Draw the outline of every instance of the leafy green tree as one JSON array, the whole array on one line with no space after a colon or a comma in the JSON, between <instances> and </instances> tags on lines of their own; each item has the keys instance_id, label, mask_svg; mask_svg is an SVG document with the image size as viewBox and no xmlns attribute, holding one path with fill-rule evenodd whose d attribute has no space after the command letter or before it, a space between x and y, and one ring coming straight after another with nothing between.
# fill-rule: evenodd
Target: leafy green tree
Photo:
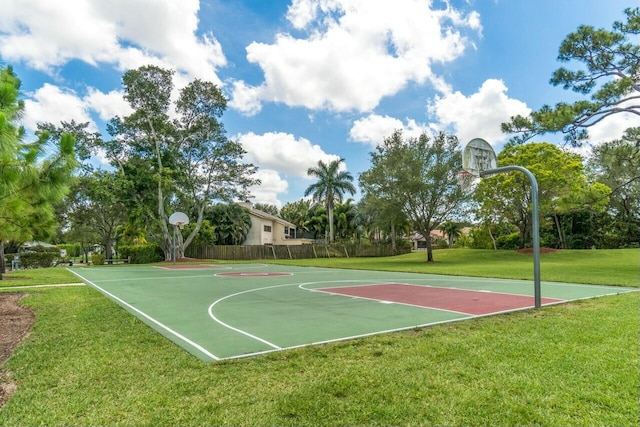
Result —
<instances>
[{"instance_id":1,"label":"leafy green tree","mask_svg":"<svg viewBox=\"0 0 640 427\"><path fill-rule=\"evenodd\" d=\"M563 62L575 62L582 63L583 67L574 71L563 67L555 71L550 82L583 95L591 95L590 99L582 99L571 104L563 102L559 103L553 108L546 105L528 117L516 116L510 122L501 125L504 132L521 134L512 140L516 143L522 143L537 135L549 132L561 132L568 143L578 147L587 137L587 128L614 114L628 113L640 116L640 71L640 47L637 36L640 32L640 7L625 9L626 22L614 22L612 30L596 29L591 26L580 26L577 31L568 35L560 46L558 59Z\"/></svg>"},{"instance_id":2,"label":"leafy green tree","mask_svg":"<svg viewBox=\"0 0 640 427\"><path fill-rule=\"evenodd\" d=\"M498 161L501 166L516 165L529 169L537 179L539 190L539 211L541 219L549 218L552 224L541 224L541 226L552 226L553 221L559 221L558 214L585 204L594 189L588 185L580 156L561 149L555 145L547 143L530 143L528 144L508 147L498 154ZM531 192L529 180L522 173L508 173L495 175L484 179L477 186L474 196L480 205L479 217L492 224L507 222L517 227L520 233L522 248L531 241ZM562 243L562 235L558 238Z\"/></svg>"},{"instance_id":3,"label":"leafy green tree","mask_svg":"<svg viewBox=\"0 0 640 427\"><path fill-rule=\"evenodd\" d=\"M592 155L588 163L589 170L594 179L610 188L608 213L610 220L600 226L604 231L615 239L610 238L606 240L618 240L617 245L622 246L638 245L640 237L640 143L640 128L630 128L621 139L608 142L597 146L592 149Z\"/></svg>"},{"instance_id":4,"label":"leafy green tree","mask_svg":"<svg viewBox=\"0 0 640 427\"><path fill-rule=\"evenodd\" d=\"M452 248L455 240L460 236L462 232L462 228L461 224L453 221L447 220L441 224L438 228L441 231L446 235L447 239L448 247Z\"/></svg>"},{"instance_id":5,"label":"leafy green tree","mask_svg":"<svg viewBox=\"0 0 640 427\"><path fill-rule=\"evenodd\" d=\"M416 230L424 236L428 236L452 215L458 213L468 197L459 186L456 173L462 169L462 158L457 137L443 133L437 134L432 141L425 132L418 137L404 140L401 131L396 131L389 137L385 138L382 144L377 147L375 152L370 153L372 166L361 175L360 182L366 184L365 191L372 193L379 199L395 203L398 209L403 212ZM433 255L431 241L427 237L427 262L433 262Z\"/></svg>"},{"instance_id":6,"label":"leafy green tree","mask_svg":"<svg viewBox=\"0 0 640 427\"><path fill-rule=\"evenodd\" d=\"M217 204L208 209L206 213L206 217L213 228L216 244L221 245L239 245L244 242L251 228L251 219L248 210L234 203L228 204Z\"/></svg>"},{"instance_id":7,"label":"leafy green tree","mask_svg":"<svg viewBox=\"0 0 640 427\"><path fill-rule=\"evenodd\" d=\"M325 206L319 204L315 204L308 212L308 217L307 222L309 231L313 234L315 239L327 238L329 221L328 219L327 210Z\"/></svg>"},{"instance_id":8,"label":"leafy green tree","mask_svg":"<svg viewBox=\"0 0 640 427\"><path fill-rule=\"evenodd\" d=\"M339 203L335 205L334 214L334 224L336 235L340 240L348 240L356 235L356 225L355 220L357 212L357 208L352 199L350 198L343 203Z\"/></svg>"},{"instance_id":9,"label":"leafy green tree","mask_svg":"<svg viewBox=\"0 0 640 427\"><path fill-rule=\"evenodd\" d=\"M346 171L340 171L340 165L344 162L344 158L332 161L327 164L320 160L317 167L309 168L307 172L308 175L317 178L317 181L309 186L305 191L304 196L312 195L314 200L319 203L323 203L326 208L328 214L329 230L329 241L334 242L334 209L336 201L341 201L344 193L355 194L356 190L352 183L353 179L352 175Z\"/></svg>"},{"instance_id":10,"label":"leafy green tree","mask_svg":"<svg viewBox=\"0 0 640 427\"><path fill-rule=\"evenodd\" d=\"M263 203L257 203L252 206L256 209L274 216L279 216L280 214L278 209L276 205Z\"/></svg>"},{"instance_id":11,"label":"leafy green tree","mask_svg":"<svg viewBox=\"0 0 640 427\"><path fill-rule=\"evenodd\" d=\"M114 240L117 235L117 227L125 223L128 219L126 202L121 197L121 175L117 172L96 171L92 174L80 177L71 194L68 208L71 227L87 227L97 235L105 249L105 256L107 260L113 258L113 250Z\"/></svg>"},{"instance_id":12,"label":"leafy green tree","mask_svg":"<svg viewBox=\"0 0 640 427\"><path fill-rule=\"evenodd\" d=\"M57 141L49 141L49 135L45 132L41 133L37 141L30 143L23 142L24 130L18 123L25 106L19 98L20 81L11 66L0 69L0 279L4 270L4 249L3 245L5 240L25 240L33 238L45 238L53 234L57 224L54 207L68 192L72 174L77 164L74 151L75 141L71 135L63 134Z\"/></svg>"},{"instance_id":13,"label":"leafy green tree","mask_svg":"<svg viewBox=\"0 0 640 427\"><path fill-rule=\"evenodd\" d=\"M280 217L296 225L296 235L300 237L305 232L310 232L309 225L309 216L308 214L311 208L311 201L302 199L298 201L286 203L280 210Z\"/></svg>"},{"instance_id":14,"label":"leafy green tree","mask_svg":"<svg viewBox=\"0 0 640 427\"><path fill-rule=\"evenodd\" d=\"M195 226L185 239L180 232L176 243L176 257L184 257L184 251L198 233L203 221L205 209L217 201L246 200L249 196L247 188L260 182L252 178L255 166L241 162L245 152L239 143L229 140L220 119L226 107L226 100L215 84L196 79L180 90L176 101L172 103L173 72L154 66L146 66L129 71L123 75L124 97L133 109L133 113L126 117L113 119L107 129L114 139L103 144L111 161L130 180L130 188L141 190L133 193L133 201L139 206L131 210L146 226L146 230L164 251L166 260L174 254L172 232L167 221L171 213L177 211L187 212ZM171 109L175 110L177 118L171 119Z\"/></svg>"}]
</instances>

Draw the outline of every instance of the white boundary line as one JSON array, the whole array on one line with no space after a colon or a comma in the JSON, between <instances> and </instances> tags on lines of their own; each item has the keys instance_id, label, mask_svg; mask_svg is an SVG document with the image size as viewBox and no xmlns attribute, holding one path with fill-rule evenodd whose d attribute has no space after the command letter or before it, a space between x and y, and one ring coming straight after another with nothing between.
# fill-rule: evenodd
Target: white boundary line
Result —
<instances>
[{"instance_id":1,"label":"white boundary line","mask_svg":"<svg viewBox=\"0 0 640 427\"><path fill-rule=\"evenodd\" d=\"M68 272L69 271L81 279L86 283L94 287L106 295L132 310L171 334L200 351L202 353L215 361L221 360L221 358L211 353L203 347L187 338L155 319L116 296L102 288L96 284L77 273L67 268Z\"/></svg>"},{"instance_id":2,"label":"white boundary line","mask_svg":"<svg viewBox=\"0 0 640 427\"><path fill-rule=\"evenodd\" d=\"M0 287L0 291L6 290L19 289L39 288L52 287L68 287L81 286L85 286L85 283L68 283L66 284L53 284L35 285L13 286L4 287Z\"/></svg>"}]
</instances>

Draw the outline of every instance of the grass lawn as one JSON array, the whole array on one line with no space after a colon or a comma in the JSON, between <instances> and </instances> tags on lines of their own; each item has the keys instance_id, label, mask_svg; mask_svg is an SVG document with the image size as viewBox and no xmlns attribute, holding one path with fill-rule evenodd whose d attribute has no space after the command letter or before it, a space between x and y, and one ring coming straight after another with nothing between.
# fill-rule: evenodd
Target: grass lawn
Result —
<instances>
[{"instance_id":1,"label":"grass lawn","mask_svg":"<svg viewBox=\"0 0 640 427\"><path fill-rule=\"evenodd\" d=\"M19 388L0 412L0 425L493 425L517 425L626 426L639 424L639 293L630 293L420 329L218 363L204 364L169 342L90 287L67 288L33 288L22 302L36 312L37 322L29 338L20 345L4 367ZM435 252L436 264L424 264L425 253L382 259L333 259L331 265L342 267L518 278L531 278L531 257L509 252L452 250ZM639 286L639 250L607 251L562 251L543 255L542 280ZM313 265L326 265L327 259L313 260Z\"/></svg>"},{"instance_id":2,"label":"grass lawn","mask_svg":"<svg viewBox=\"0 0 640 427\"><path fill-rule=\"evenodd\" d=\"M504 251L461 249L446 250L434 250L434 263L426 263L426 252L415 252L401 256L381 258L325 258L300 260L270 261L287 264L394 271L405 271L409 272L518 279L533 279L533 256L529 254L522 254L515 251ZM566 250L541 254L541 281L549 281L638 287L640 282L640 249L624 249L622 250Z\"/></svg>"}]
</instances>

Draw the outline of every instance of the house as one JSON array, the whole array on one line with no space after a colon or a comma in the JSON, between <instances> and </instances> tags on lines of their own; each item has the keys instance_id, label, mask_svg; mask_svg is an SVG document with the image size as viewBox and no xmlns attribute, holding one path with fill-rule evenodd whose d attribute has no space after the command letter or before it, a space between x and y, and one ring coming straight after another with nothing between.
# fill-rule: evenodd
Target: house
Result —
<instances>
[{"instance_id":1,"label":"house","mask_svg":"<svg viewBox=\"0 0 640 427\"><path fill-rule=\"evenodd\" d=\"M425 250L427 246L426 241L423 235L416 231L411 233L410 238L412 245L413 250ZM432 245L435 246L438 241L446 238L446 234L440 230L432 230L430 234Z\"/></svg>"},{"instance_id":2,"label":"house","mask_svg":"<svg viewBox=\"0 0 640 427\"><path fill-rule=\"evenodd\" d=\"M248 210L251 220L251 227L243 245L299 245L313 242L308 239L302 239L296 238L296 225L281 218L280 218L254 208L250 202L242 202L237 204Z\"/></svg>"}]
</instances>

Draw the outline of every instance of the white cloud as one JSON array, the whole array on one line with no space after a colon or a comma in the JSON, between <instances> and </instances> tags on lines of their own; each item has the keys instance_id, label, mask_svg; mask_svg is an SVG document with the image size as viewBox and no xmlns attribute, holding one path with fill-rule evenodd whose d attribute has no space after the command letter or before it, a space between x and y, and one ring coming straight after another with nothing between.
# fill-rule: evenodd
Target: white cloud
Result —
<instances>
[{"instance_id":1,"label":"white cloud","mask_svg":"<svg viewBox=\"0 0 640 427\"><path fill-rule=\"evenodd\" d=\"M111 64L121 70L138 67L150 63L173 68L192 77L202 78L220 84L216 69L227 64L220 45L211 33L197 37L199 0L183 0L179 2L168 0L81 0L67 1L33 0L1 1L2 11L0 18L0 56L6 61L23 61L33 68L53 73L55 69L75 58L92 65Z\"/></svg>"},{"instance_id":2,"label":"white cloud","mask_svg":"<svg viewBox=\"0 0 640 427\"><path fill-rule=\"evenodd\" d=\"M125 116L131 114L133 111L127 102L123 97L123 93L115 90L105 94L102 92L93 88L89 88L87 96L83 99L87 106L89 108L97 113L100 118L105 121L109 121L116 116Z\"/></svg>"},{"instance_id":3,"label":"white cloud","mask_svg":"<svg viewBox=\"0 0 640 427\"><path fill-rule=\"evenodd\" d=\"M625 130L631 127L638 127L638 116L630 113L619 113L610 116L604 119L600 122L594 125L588 129L589 139L593 145L614 140L619 139L623 136ZM620 107L624 107L623 103Z\"/></svg>"},{"instance_id":4,"label":"white cloud","mask_svg":"<svg viewBox=\"0 0 640 427\"><path fill-rule=\"evenodd\" d=\"M25 101L25 114L23 120L23 124L27 130L35 131L38 123L47 122L58 125L61 121L69 121L74 120L79 123L90 122L89 131L96 131L97 127L91 118L86 103L73 92L68 90L64 90L51 84L46 83Z\"/></svg>"},{"instance_id":5,"label":"white cloud","mask_svg":"<svg viewBox=\"0 0 640 427\"><path fill-rule=\"evenodd\" d=\"M508 139L508 135L501 133L501 123L509 121L511 116L520 115L527 116L531 111L523 102L506 96L507 88L501 80L487 79L475 94L467 96L458 91L446 93L442 96L438 96L428 104L428 111L435 121L432 125L436 130L445 130L455 133L459 138L462 145L466 144L470 140L477 137L485 139L494 146Z\"/></svg>"},{"instance_id":6,"label":"white cloud","mask_svg":"<svg viewBox=\"0 0 640 427\"><path fill-rule=\"evenodd\" d=\"M312 144L309 140L302 138L297 139L291 134L270 132L260 135L250 132L235 137L247 152L246 160L261 168L277 170L290 177L308 178L307 173L308 168L316 166L319 160L327 162L340 158L339 156L327 154L319 145Z\"/></svg>"},{"instance_id":7,"label":"white cloud","mask_svg":"<svg viewBox=\"0 0 640 427\"><path fill-rule=\"evenodd\" d=\"M254 203L262 203L275 205L281 208L282 204L278 199L278 195L287 191L288 185L287 181L281 178L277 171L271 170L259 170L254 176L262 181L260 185L250 187L249 190L254 197L252 201Z\"/></svg>"},{"instance_id":8,"label":"white cloud","mask_svg":"<svg viewBox=\"0 0 640 427\"><path fill-rule=\"evenodd\" d=\"M402 130L404 137L417 137L423 132L428 130L427 125L418 124L415 120L407 118L405 123L398 119L386 115L382 116L376 114L372 114L356 121L350 131L350 139L356 142L360 142L368 144L375 147L383 142L384 138L389 137L395 130Z\"/></svg>"},{"instance_id":9,"label":"white cloud","mask_svg":"<svg viewBox=\"0 0 640 427\"><path fill-rule=\"evenodd\" d=\"M431 63L448 63L460 56L469 43L461 31L465 29L481 31L477 12L464 16L449 6L443 10L432 10L430 2L419 0L398 0L391 2L384 0L295 0L290 7L287 16L294 28L307 31L307 38L298 38L286 33L278 34L273 44L253 42L247 48L247 60L261 67L266 79L259 86L237 85L233 106L241 111L254 114L261 102L277 102L314 109L372 111L382 98L396 94L411 82L423 83L430 81L439 88L443 81L431 71Z\"/></svg>"}]
</instances>

